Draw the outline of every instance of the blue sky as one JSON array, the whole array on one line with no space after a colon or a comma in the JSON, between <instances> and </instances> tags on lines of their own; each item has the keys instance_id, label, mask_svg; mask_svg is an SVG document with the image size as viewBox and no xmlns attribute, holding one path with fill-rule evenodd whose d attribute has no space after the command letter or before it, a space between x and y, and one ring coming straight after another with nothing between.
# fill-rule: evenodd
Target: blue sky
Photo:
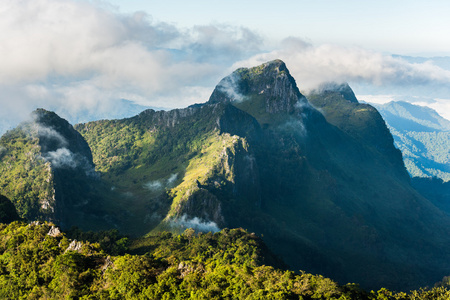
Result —
<instances>
[{"instance_id":1,"label":"blue sky","mask_svg":"<svg viewBox=\"0 0 450 300\"><path fill-rule=\"evenodd\" d=\"M390 0L368 1L346 0L341 1L331 0L321 0L241 1L236 0L226 1L175 1L109 0L107 2L117 7L120 12L129 13L141 10L147 12L156 20L166 22L187 28L192 26L219 23L244 26L256 31L272 42L291 36L302 38L316 44L331 43L349 46L358 46L377 51L407 55L423 55L427 56L450 55L450 33L450 1L440 0L421 1L413 0Z\"/></svg>"},{"instance_id":2,"label":"blue sky","mask_svg":"<svg viewBox=\"0 0 450 300\"><path fill-rule=\"evenodd\" d=\"M72 123L129 115L130 103L167 109L183 107L194 103L205 102L220 79L239 67L250 67L274 59L284 59L301 91L307 91L326 81L348 82L360 100L379 102L403 100L431 107L450 119L450 19L447 15L450 11L450 1L314 1L310 0L290 1L163 1L111 0L107 1L63 0L1 0L0 6L0 133L26 118L32 110L41 107L54 111ZM439 60L434 56L446 56ZM411 56L425 56L419 59Z\"/></svg>"}]
</instances>

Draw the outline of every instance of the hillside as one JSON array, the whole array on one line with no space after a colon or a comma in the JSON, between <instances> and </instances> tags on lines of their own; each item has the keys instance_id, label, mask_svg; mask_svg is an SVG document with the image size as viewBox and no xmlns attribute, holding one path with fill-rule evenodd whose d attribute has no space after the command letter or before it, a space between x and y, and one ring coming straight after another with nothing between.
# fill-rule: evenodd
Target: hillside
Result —
<instances>
[{"instance_id":1,"label":"hillside","mask_svg":"<svg viewBox=\"0 0 450 300\"><path fill-rule=\"evenodd\" d=\"M99 238L121 248L122 253L111 255L112 246L104 248L97 242L81 241L68 238L66 234L50 223L34 222L30 224L15 222L11 224L0 224L0 298L5 299L192 299L358 299L364 300L387 299L409 300L436 299L448 299L450 292L447 281L432 289L413 291L408 294L402 293L395 293L383 288L376 292L365 292L354 284L340 285L328 278L303 272L298 274L269 266L273 261L274 257L259 238L241 229L225 229L220 232L203 234L189 229L179 236L168 232L129 242L124 238L117 240L108 231L97 234Z\"/></svg>"},{"instance_id":2,"label":"hillside","mask_svg":"<svg viewBox=\"0 0 450 300\"><path fill-rule=\"evenodd\" d=\"M450 181L450 121L443 118L435 111L429 108L415 105L405 102L390 102L390 103L379 105L374 104L382 115L388 126L394 138L396 147L401 150L404 158L405 164L412 177L436 177L446 181Z\"/></svg>"},{"instance_id":3,"label":"hillside","mask_svg":"<svg viewBox=\"0 0 450 300\"><path fill-rule=\"evenodd\" d=\"M87 216L97 208L96 200L97 196L94 187L98 182L98 176L95 172L90 148L84 139L69 123L52 112L42 109L38 109L32 113L30 121L22 123L16 128L9 131L0 138L0 191L12 201L21 217L31 220L47 220L56 222L65 228L83 222L83 218Z\"/></svg>"},{"instance_id":4,"label":"hillside","mask_svg":"<svg viewBox=\"0 0 450 300\"><path fill-rule=\"evenodd\" d=\"M394 147L392 137L380 115L370 106L358 103L350 87L327 88L305 97L301 93L283 61L277 60L252 68L237 70L219 82L207 103L170 111L147 110L134 117L118 120L105 120L79 124L74 127L52 113L39 110L38 127L52 128L46 131L24 130L37 122L24 124L2 136L1 178L2 190L14 202L21 216L59 221L89 229L114 228L135 237L167 230L180 234L189 226L201 231L218 231L223 228L245 228L262 236L270 249L287 263L292 270L301 270L334 278L342 283L358 281L364 288L377 289L382 286L405 290L434 283L449 273L450 263L442 250L450 246L449 232L450 218L412 188L399 151ZM66 158L78 157L85 163L61 164L54 154L64 152ZM56 211L45 210L42 204L49 196ZM68 143L45 137L43 133L49 131ZM33 188L45 181L49 189ZM20 206L24 198L29 206Z\"/></svg>"}]
</instances>

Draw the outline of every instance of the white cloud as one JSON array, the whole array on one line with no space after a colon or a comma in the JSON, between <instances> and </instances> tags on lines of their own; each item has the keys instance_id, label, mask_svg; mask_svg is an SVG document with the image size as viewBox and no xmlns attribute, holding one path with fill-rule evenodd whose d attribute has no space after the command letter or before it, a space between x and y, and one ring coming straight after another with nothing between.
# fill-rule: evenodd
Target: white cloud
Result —
<instances>
[{"instance_id":1,"label":"white cloud","mask_svg":"<svg viewBox=\"0 0 450 300\"><path fill-rule=\"evenodd\" d=\"M143 185L144 188L149 190L153 192L158 192L162 191L166 188L171 188L175 185L173 185L177 179L178 177L178 173L173 173L166 179L160 179L148 182Z\"/></svg>"},{"instance_id":2,"label":"white cloud","mask_svg":"<svg viewBox=\"0 0 450 300\"><path fill-rule=\"evenodd\" d=\"M70 168L75 169L78 165L77 161L74 156L74 155L69 149L65 148L60 148L55 151L52 151L48 152L44 158L48 161L50 161L54 168Z\"/></svg>"},{"instance_id":3,"label":"white cloud","mask_svg":"<svg viewBox=\"0 0 450 300\"><path fill-rule=\"evenodd\" d=\"M175 173L171 174L167 180L167 185L171 186L176 181L178 177L178 173Z\"/></svg>"},{"instance_id":4,"label":"white cloud","mask_svg":"<svg viewBox=\"0 0 450 300\"><path fill-rule=\"evenodd\" d=\"M162 184L161 180L156 180L154 181L150 181L144 184L143 187L149 190L154 192L159 191L163 189L163 182Z\"/></svg>"},{"instance_id":5,"label":"white cloud","mask_svg":"<svg viewBox=\"0 0 450 300\"><path fill-rule=\"evenodd\" d=\"M0 117L15 122L23 120L24 116L37 107L42 107L53 110L63 107L73 116L86 109L107 111L110 104L122 97L137 99L144 105L173 108L207 100L206 88L210 92L232 60L243 58L256 49L261 41L258 35L245 28L228 26L219 24L183 29L161 22L153 22L151 16L143 12L121 14L101 2L62 0L4 0L0 4L0 89L2 110ZM195 100L193 93L201 91Z\"/></svg>"},{"instance_id":6,"label":"white cloud","mask_svg":"<svg viewBox=\"0 0 450 300\"><path fill-rule=\"evenodd\" d=\"M380 87L408 86L406 87L436 85L449 90L450 78L450 71L435 65L429 60L422 63L411 63L401 58L355 47L346 47L327 44L318 46L314 46L296 38L289 38L284 40L280 49L268 53L258 54L247 60L235 63L233 68L241 66L254 66L276 58L282 59L287 65L291 73L296 80L301 90L310 90L325 82L335 82L364 83Z\"/></svg>"},{"instance_id":7,"label":"white cloud","mask_svg":"<svg viewBox=\"0 0 450 300\"><path fill-rule=\"evenodd\" d=\"M368 103L383 104L390 102L395 100L395 95L357 95L358 102L359 101L363 101Z\"/></svg>"},{"instance_id":8,"label":"white cloud","mask_svg":"<svg viewBox=\"0 0 450 300\"><path fill-rule=\"evenodd\" d=\"M211 231L212 232L216 232L220 231L220 229L216 223L212 221L203 221L201 220L197 217L190 219L185 215L183 215L180 219L174 220L172 222L172 226L174 226L184 228L192 228L196 230L197 231L207 232Z\"/></svg>"},{"instance_id":9,"label":"white cloud","mask_svg":"<svg viewBox=\"0 0 450 300\"><path fill-rule=\"evenodd\" d=\"M88 111L98 112L103 118L112 108L117 109L114 103L123 98L148 106L170 108L184 107L190 104L206 101L220 79L238 67L253 66L277 58L284 60L302 91L310 89L325 81L349 82L357 94L370 94L433 93L432 98L447 98L450 93L450 71L437 66L435 60L415 62L359 48L328 45L315 46L297 38L286 38L277 50L263 53L264 40L253 31L246 28L220 24L201 25L182 29L170 24L153 21L151 15L141 12L122 14L104 2L65 0L5 0L0 2L0 126L0 132L22 120L35 108L41 107L61 113L71 121L77 120Z\"/></svg>"}]
</instances>

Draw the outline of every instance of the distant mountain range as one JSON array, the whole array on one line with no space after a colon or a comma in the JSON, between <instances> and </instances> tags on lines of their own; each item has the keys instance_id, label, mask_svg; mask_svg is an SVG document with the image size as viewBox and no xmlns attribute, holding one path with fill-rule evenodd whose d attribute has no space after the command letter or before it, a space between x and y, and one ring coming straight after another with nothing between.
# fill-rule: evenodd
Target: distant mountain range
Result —
<instances>
[{"instance_id":1,"label":"distant mountain range","mask_svg":"<svg viewBox=\"0 0 450 300\"><path fill-rule=\"evenodd\" d=\"M436 177L446 181L450 181L450 121L440 116L437 112L430 108L411 104L406 102L391 102L383 105L373 104L380 112L387 124L394 138L395 144L402 152L405 164L412 177Z\"/></svg>"},{"instance_id":2,"label":"distant mountain range","mask_svg":"<svg viewBox=\"0 0 450 300\"><path fill-rule=\"evenodd\" d=\"M399 150L394 147L394 140L380 114L372 105L359 103L348 85L329 84L307 95L302 95L283 61L275 60L255 67L238 69L220 81L214 90L208 102L170 111L146 110L133 117L115 120L102 120L72 125L54 113L43 109L36 110L31 121L23 123L0 138L0 190L15 206L20 216L32 220L51 220L67 228L75 225L85 229L118 229L127 234L138 236L164 231L181 232L190 227L200 231L217 231L222 228L242 227L263 237L269 248L293 269L326 275L343 282L357 282L367 289L385 287L404 290L435 283L450 272L450 261L446 249L450 248L450 216L420 194L412 187Z\"/></svg>"}]
</instances>

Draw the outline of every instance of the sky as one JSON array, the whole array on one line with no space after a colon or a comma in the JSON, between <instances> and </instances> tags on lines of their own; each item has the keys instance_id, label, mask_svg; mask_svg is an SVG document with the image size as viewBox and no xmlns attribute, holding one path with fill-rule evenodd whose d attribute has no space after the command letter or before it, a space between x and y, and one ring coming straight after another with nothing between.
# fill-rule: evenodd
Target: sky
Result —
<instances>
[{"instance_id":1,"label":"sky","mask_svg":"<svg viewBox=\"0 0 450 300\"><path fill-rule=\"evenodd\" d=\"M431 107L450 120L450 13L450 1L413 1L394 0L389 1L319 0L276 1L176 1L172 0L158 1L119 0L99 1L67 0L0 0L0 133L15 126L33 110L39 107L52 110L73 123L105 118L113 118L136 114L135 104L164 109L181 108L194 103L205 102L220 79L240 67L251 67L276 58L284 60L301 90L306 92L327 81L348 82L359 99L379 103L395 100L402 100Z\"/></svg>"}]
</instances>

